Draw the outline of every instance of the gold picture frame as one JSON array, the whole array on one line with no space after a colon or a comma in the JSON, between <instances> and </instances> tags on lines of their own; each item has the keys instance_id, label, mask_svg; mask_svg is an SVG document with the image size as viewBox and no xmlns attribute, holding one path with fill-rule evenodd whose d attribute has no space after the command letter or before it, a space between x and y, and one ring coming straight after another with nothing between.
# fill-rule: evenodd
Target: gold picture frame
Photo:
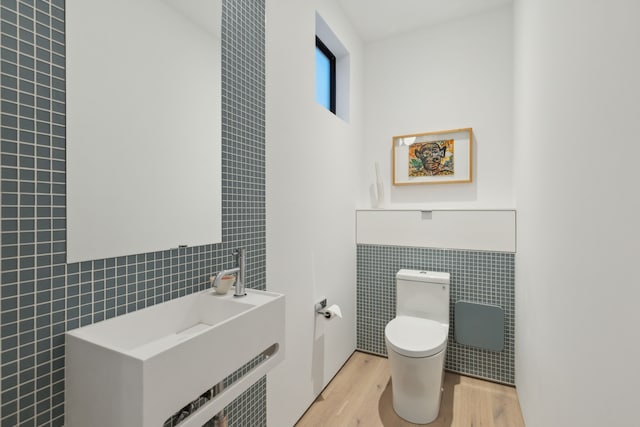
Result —
<instances>
[{"instance_id":1,"label":"gold picture frame","mask_svg":"<svg viewBox=\"0 0 640 427\"><path fill-rule=\"evenodd\" d=\"M410 185L435 184L471 183L473 178L472 145L473 133L470 127L450 130L396 136L392 137L392 153L393 185L399 186Z\"/></svg>"}]
</instances>

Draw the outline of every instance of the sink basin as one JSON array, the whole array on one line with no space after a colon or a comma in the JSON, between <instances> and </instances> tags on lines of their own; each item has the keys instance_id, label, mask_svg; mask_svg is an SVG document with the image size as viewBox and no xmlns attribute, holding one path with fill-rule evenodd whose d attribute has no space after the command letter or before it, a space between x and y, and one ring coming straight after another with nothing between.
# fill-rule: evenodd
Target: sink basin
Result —
<instances>
[{"instance_id":1,"label":"sink basin","mask_svg":"<svg viewBox=\"0 0 640 427\"><path fill-rule=\"evenodd\" d=\"M190 295L88 326L66 333L66 426L112 426L116 425L161 426L173 414L260 354L266 355L260 363L182 423L186 427L193 425L200 426L260 378L284 357L284 295L247 288L247 296L219 295L210 290Z\"/></svg>"}]
</instances>

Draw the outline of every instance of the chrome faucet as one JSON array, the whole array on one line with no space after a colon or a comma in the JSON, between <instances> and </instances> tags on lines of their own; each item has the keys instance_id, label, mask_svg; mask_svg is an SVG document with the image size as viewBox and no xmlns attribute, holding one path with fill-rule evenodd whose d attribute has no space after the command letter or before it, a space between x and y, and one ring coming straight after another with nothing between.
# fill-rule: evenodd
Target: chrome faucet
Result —
<instances>
[{"instance_id":1,"label":"chrome faucet","mask_svg":"<svg viewBox=\"0 0 640 427\"><path fill-rule=\"evenodd\" d=\"M245 272L246 250L245 248L235 249L233 253L236 258L237 267L222 271L216 274L213 284L214 289L218 287L222 278L227 275L234 274L236 275L235 288L234 296L237 297L246 295L245 288Z\"/></svg>"}]
</instances>

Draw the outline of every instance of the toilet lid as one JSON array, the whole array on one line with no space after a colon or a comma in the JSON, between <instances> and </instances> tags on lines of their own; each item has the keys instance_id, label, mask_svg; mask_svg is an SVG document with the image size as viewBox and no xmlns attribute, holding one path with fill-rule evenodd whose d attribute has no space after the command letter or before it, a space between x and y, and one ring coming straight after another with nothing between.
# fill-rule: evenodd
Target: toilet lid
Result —
<instances>
[{"instance_id":1,"label":"toilet lid","mask_svg":"<svg viewBox=\"0 0 640 427\"><path fill-rule=\"evenodd\" d=\"M447 340L448 330L448 325L431 320L409 316L398 316L392 320L386 325L385 332L385 336L387 344L393 351L408 357L427 357L436 354L445 349Z\"/></svg>"}]
</instances>

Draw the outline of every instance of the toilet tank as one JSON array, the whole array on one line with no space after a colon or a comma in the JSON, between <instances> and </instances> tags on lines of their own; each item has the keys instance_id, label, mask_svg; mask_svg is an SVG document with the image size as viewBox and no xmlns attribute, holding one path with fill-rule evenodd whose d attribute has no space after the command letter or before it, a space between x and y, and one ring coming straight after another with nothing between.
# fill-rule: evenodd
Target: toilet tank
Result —
<instances>
[{"instance_id":1,"label":"toilet tank","mask_svg":"<svg viewBox=\"0 0 640 427\"><path fill-rule=\"evenodd\" d=\"M450 273L401 269L396 275L396 287L397 293L396 316L403 315L424 318L434 320L445 324L449 324L449 299L450 277Z\"/></svg>"}]
</instances>

